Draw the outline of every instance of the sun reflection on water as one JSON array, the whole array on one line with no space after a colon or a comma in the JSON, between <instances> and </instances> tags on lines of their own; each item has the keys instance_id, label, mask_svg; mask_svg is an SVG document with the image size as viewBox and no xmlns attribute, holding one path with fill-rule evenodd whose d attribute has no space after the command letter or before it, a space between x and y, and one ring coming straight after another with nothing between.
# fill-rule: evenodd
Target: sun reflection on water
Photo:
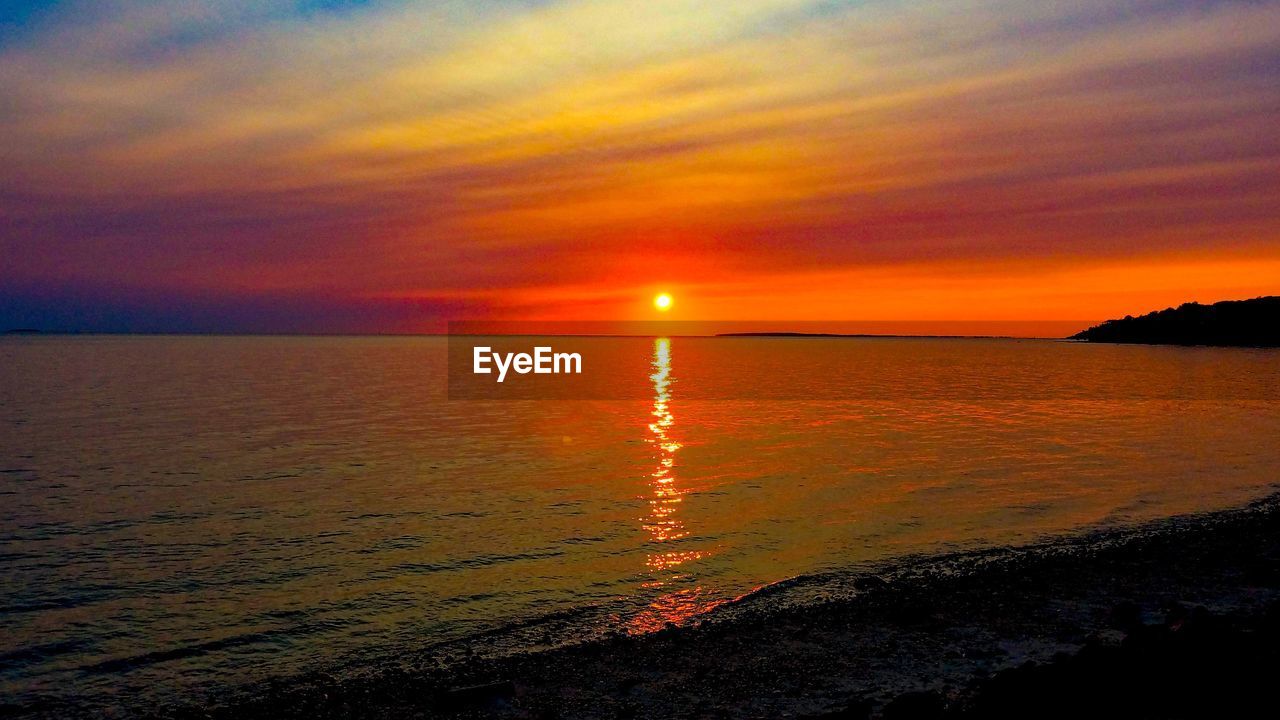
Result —
<instances>
[{"instance_id":1,"label":"sun reflection on water","mask_svg":"<svg viewBox=\"0 0 1280 720\"><path fill-rule=\"evenodd\" d=\"M676 472L676 454L684 446L674 436L675 417L671 409L672 388L671 341L667 338L656 338L654 344L653 373L650 377L655 391L647 441L655 450L656 467L649 477L648 515L642 518L642 525L655 549L646 556L646 569L650 579L640 585L645 591L658 593L645 610L629 621L629 630L634 633L652 632L671 624L679 624L694 616L709 611L725 601L707 599L704 588L697 585L683 566L706 556L706 550L672 547L691 535L679 511L689 490L679 484Z\"/></svg>"}]
</instances>

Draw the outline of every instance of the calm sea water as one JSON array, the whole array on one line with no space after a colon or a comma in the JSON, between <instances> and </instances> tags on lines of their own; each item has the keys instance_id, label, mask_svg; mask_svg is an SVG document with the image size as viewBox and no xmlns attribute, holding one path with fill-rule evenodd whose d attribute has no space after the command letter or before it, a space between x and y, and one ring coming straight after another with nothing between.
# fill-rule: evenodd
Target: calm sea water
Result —
<instances>
[{"instance_id":1,"label":"calm sea water","mask_svg":"<svg viewBox=\"0 0 1280 720\"><path fill-rule=\"evenodd\" d=\"M70 697L94 704L151 703L302 670L366 664L438 644L482 638L490 650L558 642L614 630L639 633L690 620L768 584L796 576L850 570L908 554L1018 543L1075 530L1232 506L1272 492L1280 478L1280 353L1263 350L1094 346L1047 341L834 339L629 339L609 347L632 365L619 401L448 400L445 342L437 338L103 337L0 338L0 695L13 703ZM801 354L810 366L790 373L782 358Z\"/></svg>"}]
</instances>

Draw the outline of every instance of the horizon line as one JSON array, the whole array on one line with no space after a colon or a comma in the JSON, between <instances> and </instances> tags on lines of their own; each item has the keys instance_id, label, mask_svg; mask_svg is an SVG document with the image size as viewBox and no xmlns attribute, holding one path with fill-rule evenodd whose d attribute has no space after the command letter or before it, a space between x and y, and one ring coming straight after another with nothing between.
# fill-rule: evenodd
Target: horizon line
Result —
<instances>
[{"instance_id":1,"label":"horizon line","mask_svg":"<svg viewBox=\"0 0 1280 720\"><path fill-rule=\"evenodd\" d=\"M84 337L88 336L139 337L342 337L360 338L467 337L523 337L640 338L666 337L740 339L751 338L798 339L882 338L893 339L1000 339L1023 340L1068 340L1071 336L986 334L826 333L808 333L789 331L779 331L675 334L671 333L493 333L403 332L256 332L224 331L179 331L35 330L18 329L0 331L0 337Z\"/></svg>"}]
</instances>

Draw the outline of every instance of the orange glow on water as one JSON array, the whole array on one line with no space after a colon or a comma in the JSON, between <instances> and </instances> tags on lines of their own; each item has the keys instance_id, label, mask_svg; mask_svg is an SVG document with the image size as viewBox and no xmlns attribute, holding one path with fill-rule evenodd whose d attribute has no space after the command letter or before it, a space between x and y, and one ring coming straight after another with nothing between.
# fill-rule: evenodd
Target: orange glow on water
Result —
<instances>
[{"instance_id":1,"label":"orange glow on water","mask_svg":"<svg viewBox=\"0 0 1280 720\"><path fill-rule=\"evenodd\" d=\"M685 584L691 579L685 566L707 557L709 553L704 549L665 548L666 544L689 537L690 533L679 511L689 490L680 486L676 472L676 454L684 445L671 434L676 422L671 407L673 382L670 338L659 338L654 341L653 373L650 377L654 392L647 442L656 452L656 468L650 475L648 503L650 513L641 519L642 528L648 533L650 542L663 548L648 552L644 568L650 579L641 585L641 589L658 593L646 609L630 620L627 628L635 634L659 630L670 624L680 624L697 615L710 611L726 601L710 598L703 586L671 588L678 583Z\"/></svg>"},{"instance_id":2,"label":"orange glow on water","mask_svg":"<svg viewBox=\"0 0 1280 720\"><path fill-rule=\"evenodd\" d=\"M671 346L669 338L655 339L652 381L654 386L653 421L648 425L651 436L645 440L657 450L657 469L652 473L650 511L643 524L654 542L664 542L687 536L683 523L675 516L685 491L676 485L675 466L675 454L683 446L668 434L676 419L670 410L671 362ZM665 552L651 557L648 565L654 567L666 564L662 558L670 558L677 553Z\"/></svg>"}]
</instances>

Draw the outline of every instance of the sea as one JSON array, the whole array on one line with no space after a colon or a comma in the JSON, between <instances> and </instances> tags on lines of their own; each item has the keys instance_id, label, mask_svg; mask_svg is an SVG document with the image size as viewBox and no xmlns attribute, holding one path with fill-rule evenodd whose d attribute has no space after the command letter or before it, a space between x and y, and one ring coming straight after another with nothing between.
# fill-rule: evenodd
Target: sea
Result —
<instances>
[{"instance_id":1,"label":"sea","mask_svg":"<svg viewBox=\"0 0 1280 720\"><path fill-rule=\"evenodd\" d=\"M906 557L1009 546L1239 506L1274 493L1280 480L1280 354L1278 350L1099 345L1051 340L976 338L638 337L578 340L584 365L609 359L608 389L575 387L559 396L521 397L515 375L510 396L451 386L449 339L441 337L37 336L0 336L0 701L11 708L74 707L117 712L226 695L268 680L319 670L343 674L454 648L497 654L700 622L797 579L848 576Z\"/></svg>"}]
</instances>

